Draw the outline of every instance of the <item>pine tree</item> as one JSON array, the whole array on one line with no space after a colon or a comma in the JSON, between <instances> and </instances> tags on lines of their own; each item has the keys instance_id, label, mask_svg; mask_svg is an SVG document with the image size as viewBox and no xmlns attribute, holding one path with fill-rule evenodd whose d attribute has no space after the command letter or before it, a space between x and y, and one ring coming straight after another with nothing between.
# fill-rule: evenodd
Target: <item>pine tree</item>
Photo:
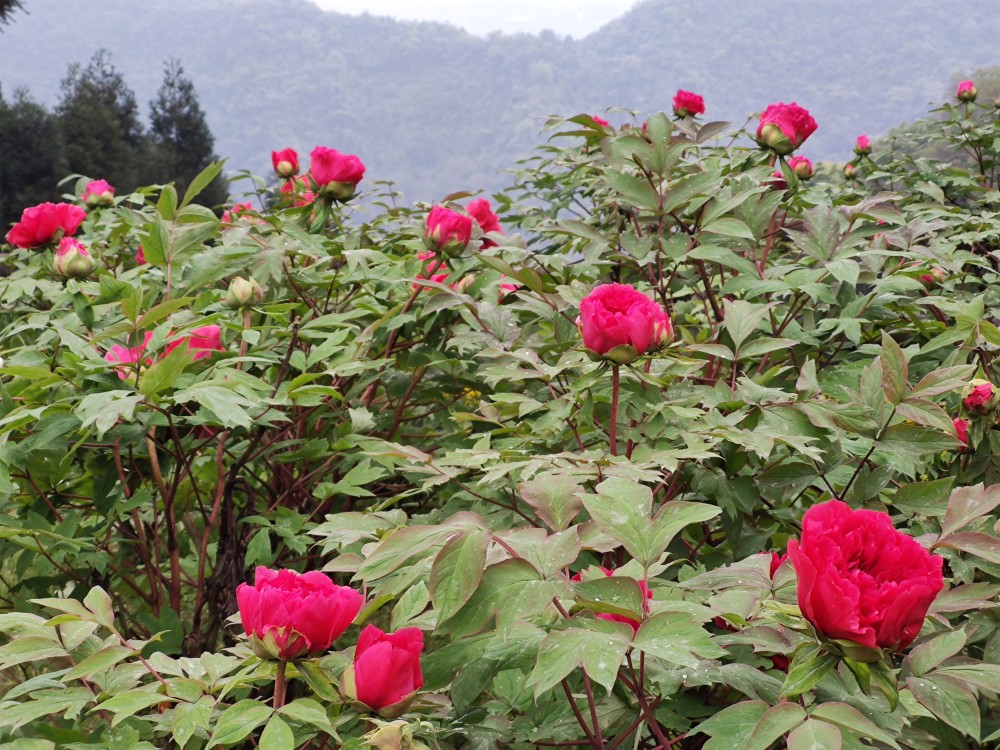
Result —
<instances>
[{"instance_id":1,"label":"pine tree","mask_svg":"<svg viewBox=\"0 0 1000 750\"><path fill-rule=\"evenodd\" d=\"M14 12L22 7L22 3L21 0L0 0L0 28L11 22Z\"/></svg>"},{"instance_id":2,"label":"pine tree","mask_svg":"<svg viewBox=\"0 0 1000 750\"><path fill-rule=\"evenodd\" d=\"M193 83L186 76L178 60L171 60L164 64L164 80L155 98L150 102L151 173L146 174L146 180L151 183L174 182L179 193L183 193L190 181L211 162L217 159L214 153L214 139L198 102ZM227 201L228 191L224 181L220 176L199 197L199 202L208 205L218 205Z\"/></svg>"},{"instance_id":3,"label":"pine tree","mask_svg":"<svg viewBox=\"0 0 1000 750\"><path fill-rule=\"evenodd\" d=\"M17 220L24 208L41 202L58 200L61 190L56 186L66 173L59 123L56 117L32 100L26 89L17 89L11 102L6 101L0 91L0 235L4 235L7 225Z\"/></svg>"},{"instance_id":4,"label":"pine tree","mask_svg":"<svg viewBox=\"0 0 1000 750\"><path fill-rule=\"evenodd\" d=\"M110 54L105 50L98 50L84 69L77 64L70 66L68 74L62 83L62 99L55 112L60 117L68 171L97 179L107 179L121 193L134 189L139 183L139 173L144 143L143 131L134 94L111 63Z\"/></svg>"}]
</instances>

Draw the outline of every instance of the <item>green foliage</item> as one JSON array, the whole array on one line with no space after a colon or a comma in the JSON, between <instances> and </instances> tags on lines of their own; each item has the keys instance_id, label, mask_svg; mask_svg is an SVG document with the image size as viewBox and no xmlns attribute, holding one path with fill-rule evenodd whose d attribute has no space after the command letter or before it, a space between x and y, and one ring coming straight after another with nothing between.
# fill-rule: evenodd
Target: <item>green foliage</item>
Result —
<instances>
[{"instance_id":1,"label":"green foliage","mask_svg":"<svg viewBox=\"0 0 1000 750\"><path fill-rule=\"evenodd\" d=\"M9 250L12 272L0 286L0 742L66 747L373 747L410 749L551 746L714 748L891 748L958 750L1000 738L1000 673L997 407L964 405L973 377L998 384L996 174L954 168L961 198L942 202L913 162L887 163L893 191L833 182L775 187L769 154L718 137L726 129L659 114L645 130L600 128L588 114L548 122L552 139L500 200L506 233L487 248L476 238L431 280L422 240L425 207L401 208L376 187L368 213L327 201L290 207L275 189L262 196L269 209L220 222L197 198L220 174L216 164L191 179L188 189L148 189L90 213L79 236L101 263L89 279L56 277L45 250ZM908 654L872 649L819 633L798 608L794 567L771 559L799 534L804 511L833 497L890 514L895 525L945 560L945 582ZM321 571L364 591L366 603L351 629L324 655L280 666L257 657L235 623L236 590L256 565ZM582 297L609 279L641 287L670 313L674 339L660 351L617 369L587 356L575 323ZM424 690L382 722L338 690L360 625L425 630ZM253 276L264 295L237 310L225 304L230 280ZM218 326L222 351L172 345L206 326ZM967 441L958 438L955 417L969 419ZM998 158L983 136L984 165ZM947 120L940 137L958 137ZM140 241L148 263L135 265Z\"/></svg>"}]
</instances>

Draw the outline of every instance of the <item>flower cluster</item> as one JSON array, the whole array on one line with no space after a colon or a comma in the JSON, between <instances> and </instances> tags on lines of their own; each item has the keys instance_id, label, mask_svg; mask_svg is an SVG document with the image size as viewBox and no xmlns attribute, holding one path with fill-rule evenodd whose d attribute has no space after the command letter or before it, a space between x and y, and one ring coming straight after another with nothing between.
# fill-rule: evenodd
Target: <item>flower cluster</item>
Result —
<instances>
[{"instance_id":1,"label":"flower cluster","mask_svg":"<svg viewBox=\"0 0 1000 750\"><path fill-rule=\"evenodd\" d=\"M274 570L257 566L254 585L243 583L237 589L237 599L242 625L253 649L261 658L292 661L325 653L347 630L365 603L362 594L350 587L336 585L324 572L312 571L301 574L291 570ZM342 684L342 693L367 708L389 718L399 714L423 684L420 657L423 647L423 633L417 628L405 628L393 633L386 633L370 624L362 630L355 649L353 664L346 670Z\"/></svg>"}]
</instances>

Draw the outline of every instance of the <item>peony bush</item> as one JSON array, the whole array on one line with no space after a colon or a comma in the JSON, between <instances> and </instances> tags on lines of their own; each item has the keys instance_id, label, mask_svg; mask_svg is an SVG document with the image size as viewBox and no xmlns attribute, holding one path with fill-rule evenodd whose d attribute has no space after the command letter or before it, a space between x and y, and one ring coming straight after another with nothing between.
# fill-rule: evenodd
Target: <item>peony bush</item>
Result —
<instances>
[{"instance_id":1,"label":"peony bush","mask_svg":"<svg viewBox=\"0 0 1000 750\"><path fill-rule=\"evenodd\" d=\"M616 123L588 114L548 122L553 138L517 170L514 188L489 200L461 192L406 209L387 186L365 184L363 158L318 145L305 166L294 147L275 150L271 179L245 178L246 194L220 214L196 200L222 169L214 164L181 196L168 184L120 195L98 175L76 176L63 203L31 207L5 237L0 336L0 749L66 748L377 748L387 750L580 747L664 750L993 747L1000 739L1000 481L998 284L1000 123L967 83L920 131L957 153L960 163L940 164L894 143L858 138L848 172L809 160L808 137L820 126L800 104L769 104L746 131L703 119L712 103L678 90L670 115Z\"/></svg>"}]
</instances>

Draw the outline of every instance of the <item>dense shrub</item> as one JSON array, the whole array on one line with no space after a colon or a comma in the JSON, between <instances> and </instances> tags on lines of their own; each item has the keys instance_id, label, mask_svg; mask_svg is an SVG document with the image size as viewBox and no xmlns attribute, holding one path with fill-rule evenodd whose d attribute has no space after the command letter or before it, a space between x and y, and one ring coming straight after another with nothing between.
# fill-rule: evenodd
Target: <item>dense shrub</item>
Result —
<instances>
[{"instance_id":1,"label":"dense shrub","mask_svg":"<svg viewBox=\"0 0 1000 750\"><path fill-rule=\"evenodd\" d=\"M895 158L878 144L854 164L853 179L817 180L746 135L789 153L810 135L798 110L769 108L775 127L729 134L729 125L661 114L616 128L586 114L548 123L554 137L493 207L453 194L438 207L401 208L378 187L366 191L359 162L319 148L323 178L293 176L219 218L193 201L219 170L206 170L181 198L168 184L93 205L81 227L52 225L50 249L10 249L0 311L0 607L0 735L12 748L418 747L771 748L965 748L1000 738L997 596L1000 586L997 396L997 116L990 103L949 105L935 137L975 145L975 169ZM337 586L355 587L365 602L346 633L341 626L352 595Z\"/></svg>"}]
</instances>

